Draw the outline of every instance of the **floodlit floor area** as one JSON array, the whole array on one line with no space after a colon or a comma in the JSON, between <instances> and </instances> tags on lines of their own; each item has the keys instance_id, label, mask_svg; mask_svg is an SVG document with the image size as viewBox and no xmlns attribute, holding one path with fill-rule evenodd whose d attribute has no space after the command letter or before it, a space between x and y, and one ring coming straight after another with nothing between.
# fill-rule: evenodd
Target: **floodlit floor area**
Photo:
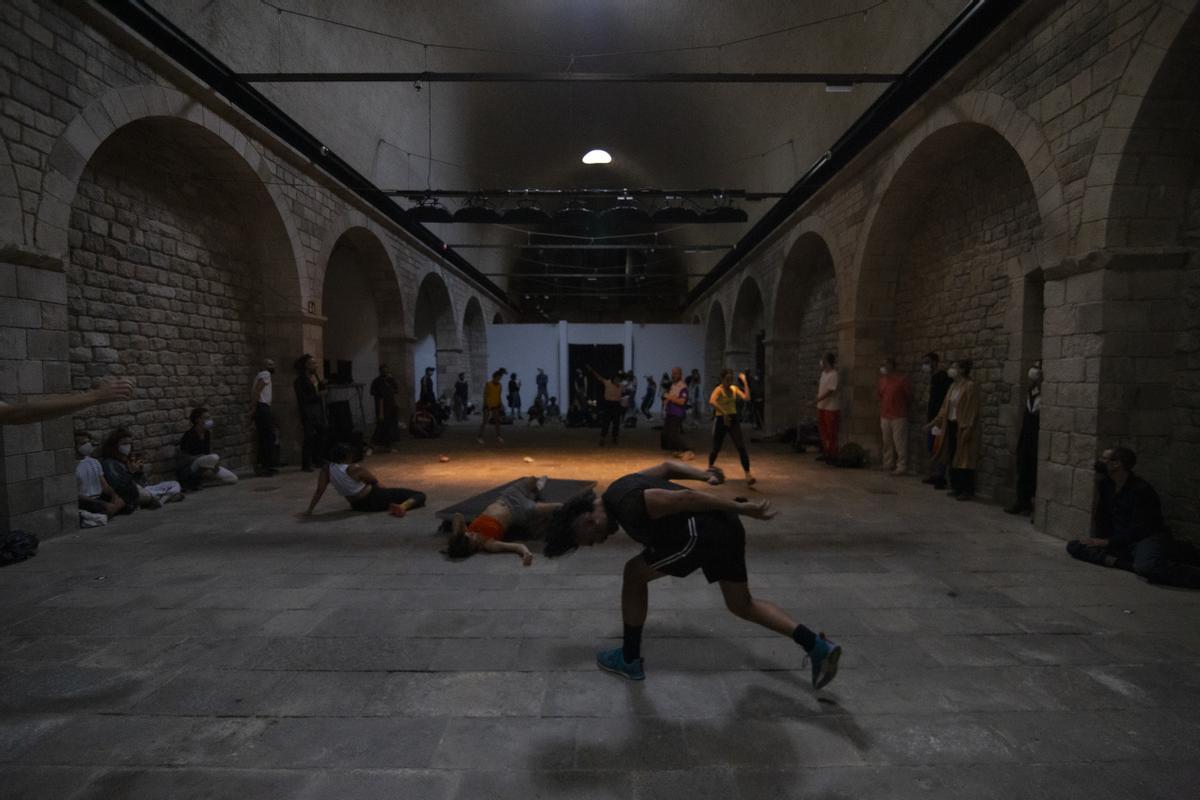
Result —
<instances>
[{"instance_id":1,"label":"floodlit floor area","mask_svg":"<svg viewBox=\"0 0 1200 800\"><path fill-rule=\"evenodd\" d=\"M814 693L797 645L732 617L701 575L653 583L644 646L648 680L634 684L595 668L595 651L620 641L620 567L638 548L622 533L601 546L523 568L514 556L479 556L453 564L440 555L434 510L525 473L607 481L661 459L656 431L626 431L618 447L597 448L593 431L506 427L506 444L478 447L473 428L451 428L440 441L404 440L402 453L372 456L366 463L387 482L427 491L430 505L404 519L353 512L329 493L312 520L299 520L316 480L295 470L190 495L183 503L47 541L35 559L0 571L0 795L17 798L697 798L1180 798L1193 793L1200 770L1200 594L1149 586L1135 576L1071 561L1061 543L989 504L953 502L912 477L828 468L781 445L750 445L758 487L782 512L771 522L746 521L751 589L845 646L840 675L828 688ZM714 491L731 497L747 491L737 478ZM731 448L719 463L740 475Z\"/></svg>"}]
</instances>

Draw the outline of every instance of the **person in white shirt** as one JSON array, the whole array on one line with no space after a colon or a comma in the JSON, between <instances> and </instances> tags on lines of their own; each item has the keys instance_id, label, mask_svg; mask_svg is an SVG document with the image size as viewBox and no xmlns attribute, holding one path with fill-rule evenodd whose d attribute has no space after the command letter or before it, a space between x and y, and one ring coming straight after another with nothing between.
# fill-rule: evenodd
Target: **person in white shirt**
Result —
<instances>
[{"instance_id":1,"label":"person in white shirt","mask_svg":"<svg viewBox=\"0 0 1200 800\"><path fill-rule=\"evenodd\" d=\"M365 467L353 461L351 448L343 442L330 447L328 462L319 470L317 487L304 516L311 516L328 485L332 483L337 493L346 499L353 510L371 512L388 510L393 516L404 517L408 511L425 506L425 493L399 487L391 488L382 486L377 478Z\"/></svg>"},{"instance_id":2,"label":"person in white shirt","mask_svg":"<svg viewBox=\"0 0 1200 800\"><path fill-rule=\"evenodd\" d=\"M85 432L77 432L75 436L76 453L81 457L76 466L75 474L77 486L78 506L80 510L112 517L121 512L126 507L124 501L114 492L105 479L100 461L91 455L95 447L91 436Z\"/></svg>"},{"instance_id":3,"label":"person in white shirt","mask_svg":"<svg viewBox=\"0 0 1200 800\"><path fill-rule=\"evenodd\" d=\"M817 395L815 405L817 412L822 454L817 459L828 461L836 460L838 449L838 432L840 413L839 390L839 377L836 368L836 355L831 352L825 354L820 361L821 373L819 378Z\"/></svg>"},{"instance_id":4,"label":"person in white shirt","mask_svg":"<svg viewBox=\"0 0 1200 800\"><path fill-rule=\"evenodd\" d=\"M256 429L257 455L256 475L276 475L275 458L277 436L276 427L272 414L273 387L272 378L275 371L275 362L268 357L263 363L263 369L256 374L251 394L251 418Z\"/></svg>"}]
</instances>

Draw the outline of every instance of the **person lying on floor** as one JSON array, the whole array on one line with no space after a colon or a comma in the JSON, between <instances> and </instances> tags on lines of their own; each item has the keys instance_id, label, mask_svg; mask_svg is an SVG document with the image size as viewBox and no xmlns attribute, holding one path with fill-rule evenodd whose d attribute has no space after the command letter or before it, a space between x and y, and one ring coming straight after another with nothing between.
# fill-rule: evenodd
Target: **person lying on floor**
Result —
<instances>
[{"instance_id":1,"label":"person lying on floor","mask_svg":"<svg viewBox=\"0 0 1200 800\"><path fill-rule=\"evenodd\" d=\"M353 510L370 512L388 511L395 516L403 516L410 510L424 506L426 498L423 493L405 488L390 488L380 485L379 480L365 467L352 461L352 450L347 444L339 443L330 448L328 462L319 470L317 487L305 515L310 517L328 485L332 483L336 491L347 500Z\"/></svg>"},{"instance_id":2,"label":"person lying on floor","mask_svg":"<svg viewBox=\"0 0 1200 800\"><path fill-rule=\"evenodd\" d=\"M523 542L515 540L537 538L562 503L542 502L539 498L546 485L548 477L525 477L506 489L476 517L468 525L462 514L454 514L451 525L451 532L445 554L455 560L466 558L480 551L491 553L512 553L520 557L524 566L532 565L533 554Z\"/></svg>"}]
</instances>

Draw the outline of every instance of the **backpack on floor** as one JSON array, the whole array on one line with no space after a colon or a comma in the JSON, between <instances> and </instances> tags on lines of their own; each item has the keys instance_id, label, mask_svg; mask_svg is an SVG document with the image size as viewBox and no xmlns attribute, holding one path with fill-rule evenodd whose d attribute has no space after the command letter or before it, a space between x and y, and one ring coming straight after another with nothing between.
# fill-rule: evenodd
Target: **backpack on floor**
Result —
<instances>
[{"instance_id":1,"label":"backpack on floor","mask_svg":"<svg viewBox=\"0 0 1200 800\"><path fill-rule=\"evenodd\" d=\"M837 467L854 468L862 468L866 466L867 460L866 453L861 446L854 443L847 443L841 447L834 463Z\"/></svg>"},{"instance_id":2,"label":"backpack on floor","mask_svg":"<svg viewBox=\"0 0 1200 800\"><path fill-rule=\"evenodd\" d=\"M18 530L14 530L8 533L0 534L0 567L21 562L33 557L37 554L39 542L37 535Z\"/></svg>"}]
</instances>

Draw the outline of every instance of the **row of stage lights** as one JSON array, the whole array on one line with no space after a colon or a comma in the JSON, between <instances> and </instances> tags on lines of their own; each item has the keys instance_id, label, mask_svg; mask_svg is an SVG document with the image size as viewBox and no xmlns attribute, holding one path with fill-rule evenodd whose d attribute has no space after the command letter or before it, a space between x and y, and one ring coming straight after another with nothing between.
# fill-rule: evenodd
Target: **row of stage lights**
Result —
<instances>
[{"instance_id":1,"label":"row of stage lights","mask_svg":"<svg viewBox=\"0 0 1200 800\"><path fill-rule=\"evenodd\" d=\"M600 211L593 210L582 199L572 199L551 215L532 198L520 198L517 206L500 211L484 196L470 197L462 207L452 213L435 195L415 198L416 204L407 211L409 218L417 222L442 224L459 223L520 225L559 225L581 229L597 221L613 227L655 224L668 225L731 223L744 223L749 220L745 211L733 205L730 197L718 195L712 207L698 209L685 198L668 196L663 205L651 213L642 208L631 195L620 195L615 205Z\"/></svg>"}]
</instances>

